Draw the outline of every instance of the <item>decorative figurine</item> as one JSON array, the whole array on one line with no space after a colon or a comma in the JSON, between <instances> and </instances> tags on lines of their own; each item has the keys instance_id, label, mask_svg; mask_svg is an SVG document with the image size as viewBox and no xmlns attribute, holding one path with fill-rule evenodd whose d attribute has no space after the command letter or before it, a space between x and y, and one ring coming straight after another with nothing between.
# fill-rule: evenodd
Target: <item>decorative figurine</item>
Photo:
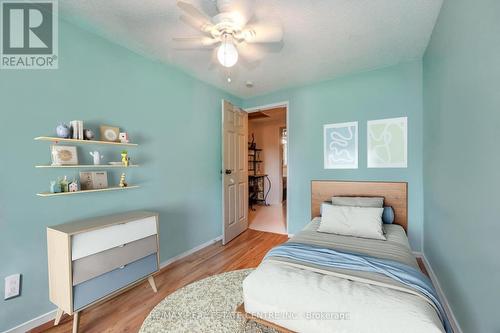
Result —
<instances>
[{"instance_id":1,"label":"decorative figurine","mask_svg":"<svg viewBox=\"0 0 500 333\"><path fill-rule=\"evenodd\" d=\"M84 139L87 140L92 140L96 137L95 136L94 132L90 129L84 129Z\"/></svg>"},{"instance_id":2,"label":"decorative figurine","mask_svg":"<svg viewBox=\"0 0 500 333\"><path fill-rule=\"evenodd\" d=\"M93 152L89 152L89 154L93 157L93 161L94 165L100 165L102 157L103 158L105 157L98 152L99 151L95 151Z\"/></svg>"},{"instance_id":3,"label":"decorative figurine","mask_svg":"<svg viewBox=\"0 0 500 333\"><path fill-rule=\"evenodd\" d=\"M60 181L61 192L68 192L69 190L68 188L69 182L67 178L67 176L63 176L65 177Z\"/></svg>"},{"instance_id":4,"label":"decorative figurine","mask_svg":"<svg viewBox=\"0 0 500 333\"><path fill-rule=\"evenodd\" d=\"M119 139L121 143L129 143L129 137L127 132L120 132L119 135Z\"/></svg>"},{"instance_id":5,"label":"decorative figurine","mask_svg":"<svg viewBox=\"0 0 500 333\"><path fill-rule=\"evenodd\" d=\"M56 132L58 137L63 138L70 138L71 136L71 131L70 127L65 124L61 123L56 128Z\"/></svg>"},{"instance_id":6,"label":"decorative figurine","mask_svg":"<svg viewBox=\"0 0 500 333\"><path fill-rule=\"evenodd\" d=\"M120 181L119 186L123 188L123 187L127 187L128 185L125 179L125 173L122 173L120 177Z\"/></svg>"},{"instance_id":7,"label":"decorative figurine","mask_svg":"<svg viewBox=\"0 0 500 333\"><path fill-rule=\"evenodd\" d=\"M58 181L51 181L50 184L50 192L53 193L60 193L61 191L61 187L59 179Z\"/></svg>"},{"instance_id":8,"label":"decorative figurine","mask_svg":"<svg viewBox=\"0 0 500 333\"><path fill-rule=\"evenodd\" d=\"M75 180L73 180L70 184L69 182L68 188L69 192L75 192L79 191L79 185L77 181Z\"/></svg>"},{"instance_id":9,"label":"decorative figurine","mask_svg":"<svg viewBox=\"0 0 500 333\"><path fill-rule=\"evenodd\" d=\"M128 152L125 150L124 149L121 153L122 160L121 160L123 165L126 167L130 166L129 165L130 159L128 156Z\"/></svg>"}]
</instances>

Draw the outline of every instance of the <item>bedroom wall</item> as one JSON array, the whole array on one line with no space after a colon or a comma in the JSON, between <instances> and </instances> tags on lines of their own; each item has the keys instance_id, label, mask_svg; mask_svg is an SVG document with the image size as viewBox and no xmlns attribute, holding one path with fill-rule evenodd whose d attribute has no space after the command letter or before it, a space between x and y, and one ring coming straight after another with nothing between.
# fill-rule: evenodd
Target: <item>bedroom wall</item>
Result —
<instances>
[{"instance_id":1,"label":"bedroom wall","mask_svg":"<svg viewBox=\"0 0 500 333\"><path fill-rule=\"evenodd\" d=\"M3 287L3 276L18 272L23 274L22 296L8 301L0 300L0 332L55 309L48 300L45 226L62 223L72 220L141 209L154 210L160 212L161 257L163 261L221 235L221 209L220 150L221 98L228 98L239 104L239 99L232 97L173 68L147 59L67 23L60 22L60 69L45 71L0 71L0 131L2 157L0 164L0 275ZM139 148L129 150L131 158L142 167L126 172L129 182L143 185L141 189L119 192L101 193L55 198L39 198L34 194L48 189L49 181L63 175L74 176L76 172L68 172L34 169L35 164L50 163L49 144L32 140L36 136L53 134L58 123L74 119L92 120L87 124L95 128L100 124L118 125L130 132L131 138L140 144ZM90 163L89 148L101 150L107 160L118 160L120 149L102 149L100 145L80 149L80 157ZM118 182L119 174L114 173L109 178Z\"/></svg>"},{"instance_id":2,"label":"bedroom wall","mask_svg":"<svg viewBox=\"0 0 500 333\"><path fill-rule=\"evenodd\" d=\"M463 0L445 1L424 58L424 140L425 254L432 266L464 332L500 332L498 285L500 281L500 264L498 246L498 236L500 232L498 194L500 156L498 146L500 139L500 97L498 85L500 78L500 22L498 18L500 2L492 0L471 1Z\"/></svg>"},{"instance_id":3,"label":"bedroom wall","mask_svg":"<svg viewBox=\"0 0 500 333\"><path fill-rule=\"evenodd\" d=\"M285 101L289 101L289 135L288 232L294 234L310 221L310 180L328 179L339 180L366 180L407 181L409 185L409 240L414 251L421 251L423 224L422 155L422 60L415 61L307 86L289 89L267 95L244 100L244 107L248 108ZM366 159L366 120L397 117L408 116L408 130L409 151L408 169L368 169ZM354 170L324 170L323 165L323 124L359 121L359 168Z\"/></svg>"}]
</instances>

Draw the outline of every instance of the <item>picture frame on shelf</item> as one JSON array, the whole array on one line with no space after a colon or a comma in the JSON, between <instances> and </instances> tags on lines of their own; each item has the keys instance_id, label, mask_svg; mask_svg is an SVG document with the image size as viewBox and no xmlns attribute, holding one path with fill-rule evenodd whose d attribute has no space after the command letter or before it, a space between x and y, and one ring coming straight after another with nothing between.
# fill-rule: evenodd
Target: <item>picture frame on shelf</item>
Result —
<instances>
[{"instance_id":1,"label":"picture frame on shelf","mask_svg":"<svg viewBox=\"0 0 500 333\"><path fill-rule=\"evenodd\" d=\"M108 179L106 171L91 171L89 172L80 172L80 184L81 190L89 190L104 189L108 188Z\"/></svg>"},{"instance_id":2,"label":"picture frame on shelf","mask_svg":"<svg viewBox=\"0 0 500 333\"><path fill-rule=\"evenodd\" d=\"M56 166L63 165L78 165L78 161L77 146L52 145L51 148L52 165Z\"/></svg>"},{"instance_id":3,"label":"picture frame on shelf","mask_svg":"<svg viewBox=\"0 0 500 333\"><path fill-rule=\"evenodd\" d=\"M111 126L105 125L101 125L100 128L100 139L101 141L114 142L120 142L119 135L120 137L120 128L118 127Z\"/></svg>"}]
</instances>

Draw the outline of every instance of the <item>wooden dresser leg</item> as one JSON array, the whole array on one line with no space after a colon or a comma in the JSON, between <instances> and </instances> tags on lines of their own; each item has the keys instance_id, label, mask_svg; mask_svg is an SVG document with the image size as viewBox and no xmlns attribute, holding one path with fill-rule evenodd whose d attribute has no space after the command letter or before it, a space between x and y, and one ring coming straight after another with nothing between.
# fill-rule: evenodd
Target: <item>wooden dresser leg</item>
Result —
<instances>
[{"instance_id":1,"label":"wooden dresser leg","mask_svg":"<svg viewBox=\"0 0 500 333\"><path fill-rule=\"evenodd\" d=\"M64 313L64 311L62 309L58 308L57 311L54 321L54 326L57 326L59 323Z\"/></svg>"},{"instance_id":2,"label":"wooden dresser leg","mask_svg":"<svg viewBox=\"0 0 500 333\"><path fill-rule=\"evenodd\" d=\"M76 333L78 332L79 318L79 312L75 312L73 316L73 328L72 333Z\"/></svg>"},{"instance_id":3,"label":"wooden dresser leg","mask_svg":"<svg viewBox=\"0 0 500 333\"><path fill-rule=\"evenodd\" d=\"M157 289L153 276L149 276L151 277L148 277L148 281L151 287L155 293L157 293Z\"/></svg>"}]
</instances>

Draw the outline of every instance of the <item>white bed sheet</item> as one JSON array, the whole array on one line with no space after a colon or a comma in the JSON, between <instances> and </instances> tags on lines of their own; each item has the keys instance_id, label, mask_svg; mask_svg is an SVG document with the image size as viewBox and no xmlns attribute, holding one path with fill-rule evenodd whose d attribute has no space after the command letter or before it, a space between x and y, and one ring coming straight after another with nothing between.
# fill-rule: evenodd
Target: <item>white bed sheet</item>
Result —
<instances>
[{"instance_id":1,"label":"white bed sheet","mask_svg":"<svg viewBox=\"0 0 500 333\"><path fill-rule=\"evenodd\" d=\"M435 308L420 296L402 291L346 278L334 273L328 274L301 268L282 262L266 260L243 281L243 295L246 312L279 325L296 332L315 333L323 332L350 333L403 333L432 333L445 332ZM315 229L316 220L303 230L310 232ZM407 246L406 235L399 243ZM359 239L353 241L358 243Z\"/></svg>"}]
</instances>

